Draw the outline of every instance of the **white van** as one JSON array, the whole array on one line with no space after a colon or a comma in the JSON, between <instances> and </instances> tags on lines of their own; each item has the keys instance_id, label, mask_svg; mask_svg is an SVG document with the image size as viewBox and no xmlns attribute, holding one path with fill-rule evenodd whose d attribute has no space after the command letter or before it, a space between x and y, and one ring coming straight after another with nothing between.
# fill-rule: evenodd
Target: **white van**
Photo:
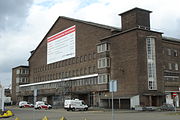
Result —
<instances>
[{"instance_id":1,"label":"white van","mask_svg":"<svg viewBox=\"0 0 180 120\"><path fill-rule=\"evenodd\" d=\"M84 110L84 111L88 110L88 106L85 104L84 104L83 100L76 99L74 100L65 100L64 105L64 109L68 110L66 111L73 110L71 111L80 110Z\"/></svg>"}]
</instances>

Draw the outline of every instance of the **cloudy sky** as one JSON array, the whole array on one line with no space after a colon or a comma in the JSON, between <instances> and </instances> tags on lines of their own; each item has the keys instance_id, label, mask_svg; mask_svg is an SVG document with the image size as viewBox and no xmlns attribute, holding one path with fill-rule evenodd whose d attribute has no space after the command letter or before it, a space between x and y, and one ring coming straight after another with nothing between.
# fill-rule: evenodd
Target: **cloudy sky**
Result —
<instances>
[{"instance_id":1,"label":"cloudy sky","mask_svg":"<svg viewBox=\"0 0 180 120\"><path fill-rule=\"evenodd\" d=\"M27 59L29 58L31 50L35 49L40 42L58 17L59 16L65 16L88 21L104 24L112 26L120 27L120 18L118 14L133 8L138 7L153 11L151 14L151 25L152 29L157 31L164 32L164 36L180 38L180 9L179 11L180 0L33 0L0 0L0 80L3 85L7 87L11 85L12 72L11 74L12 68L21 65L28 65Z\"/></svg>"}]
</instances>

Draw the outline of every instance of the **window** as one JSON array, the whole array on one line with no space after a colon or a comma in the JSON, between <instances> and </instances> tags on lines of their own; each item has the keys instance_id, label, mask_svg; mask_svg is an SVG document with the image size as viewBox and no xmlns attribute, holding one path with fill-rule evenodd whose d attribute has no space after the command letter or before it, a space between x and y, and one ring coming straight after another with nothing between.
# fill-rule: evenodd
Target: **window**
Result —
<instances>
[{"instance_id":1,"label":"window","mask_svg":"<svg viewBox=\"0 0 180 120\"><path fill-rule=\"evenodd\" d=\"M20 79L19 77L16 77L16 83L19 83Z\"/></svg>"},{"instance_id":2,"label":"window","mask_svg":"<svg viewBox=\"0 0 180 120\"><path fill-rule=\"evenodd\" d=\"M97 58L96 57L96 53L94 51L93 53L93 59Z\"/></svg>"},{"instance_id":3,"label":"window","mask_svg":"<svg viewBox=\"0 0 180 120\"><path fill-rule=\"evenodd\" d=\"M108 82L110 78L108 77L110 77L109 74L99 74L98 77L98 84L101 84L108 83Z\"/></svg>"},{"instance_id":4,"label":"window","mask_svg":"<svg viewBox=\"0 0 180 120\"><path fill-rule=\"evenodd\" d=\"M174 50L173 53L174 57L177 57L178 55L178 54L177 50Z\"/></svg>"},{"instance_id":5,"label":"window","mask_svg":"<svg viewBox=\"0 0 180 120\"><path fill-rule=\"evenodd\" d=\"M80 62L83 62L83 56L80 57Z\"/></svg>"},{"instance_id":6,"label":"window","mask_svg":"<svg viewBox=\"0 0 180 120\"><path fill-rule=\"evenodd\" d=\"M171 49L168 48L167 51L168 49L168 55L171 55Z\"/></svg>"},{"instance_id":7,"label":"window","mask_svg":"<svg viewBox=\"0 0 180 120\"><path fill-rule=\"evenodd\" d=\"M79 70L77 68L76 70L76 76L80 75L79 74Z\"/></svg>"},{"instance_id":8,"label":"window","mask_svg":"<svg viewBox=\"0 0 180 120\"><path fill-rule=\"evenodd\" d=\"M99 59L98 60L98 68L101 68L110 67L110 59L108 58L101 58Z\"/></svg>"},{"instance_id":9,"label":"window","mask_svg":"<svg viewBox=\"0 0 180 120\"><path fill-rule=\"evenodd\" d=\"M147 59L147 68L148 84L148 89L151 90L157 90L157 85L156 70L156 60L155 45L155 38L151 37L147 37L149 38L146 38L146 43Z\"/></svg>"},{"instance_id":10,"label":"window","mask_svg":"<svg viewBox=\"0 0 180 120\"><path fill-rule=\"evenodd\" d=\"M172 63L168 63L168 66L169 70L172 70Z\"/></svg>"},{"instance_id":11,"label":"window","mask_svg":"<svg viewBox=\"0 0 180 120\"><path fill-rule=\"evenodd\" d=\"M16 71L16 74L20 74L20 70L18 68Z\"/></svg>"},{"instance_id":12,"label":"window","mask_svg":"<svg viewBox=\"0 0 180 120\"><path fill-rule=\"evenodd\" d=\"M88 67L88 70L89 74L92 72L91 67Z\"/></svg>"},{"instance_id":13,"label":"window","mask_svg":"<svg viewBox=\"0 0 180 120\"><path fill-rule=\"evenodd\" d=\"M76 58L76 63L79 63L79 57Z\"/></svg>"},{"instance_id":14,"label":"window","mask_svg":"<svg viewBox=\"0 0 180 120\"><path fill-rule=\"evenodd\" d=\"M178 65L179 64L175 63L175 70L179 70Z\"/></svg>"},{"instance_id":15,"label":"window","mask_svg":"<svg viewBox=\"0 0 180 120\"><path fill-rule=\"evenodd\" d=\"M96 71L96 66L93 66L93 73L97 72Z\"/></svg>"},{"instance_id":16,"label":"window","mask_svg":"<svg viewBox=\"0 0 180 120\"><path fill-rule=\"evenodd\" d=\"M87 74L87 70L88 69L84 68L84 74Z\"/></svg>"},{"instance_id":17,"label":"window","mask_svg":"<svg viewBox=\"0 0 180 120\"><path fill-rule=\"evenodd\" d=\"M109 51L109 47L110 48L108 43L104 43L97 46L97 52L99 53L107 51Z\"/></svg>"},{"instance_id":18,"label":"window","mask_svg":"<svg viewBox=\"0 0 180 120\"><path fill-rule=\"evenodd\" d=\"M89 61L90 60L92 59L92 55L90 53L88 56Z\"/></svg>"},{"instance_id":19,"label":"window","mask_svg":"<svg viewBox=\"0 0 180 120\"><path fill-rule=\"evenodd\" d=\"M83 75L83 69L81 67L80 71L80 75Z\"/></svg>"},{"instance_id":20,"label":"window","mask_svg":"<svg viewBox=\"0 0 180 120\"><path fill-rule=\"evenodd\" d=\"M84 56L84 61L87 61L87 55Z\"/></svg>"}]
</instances>

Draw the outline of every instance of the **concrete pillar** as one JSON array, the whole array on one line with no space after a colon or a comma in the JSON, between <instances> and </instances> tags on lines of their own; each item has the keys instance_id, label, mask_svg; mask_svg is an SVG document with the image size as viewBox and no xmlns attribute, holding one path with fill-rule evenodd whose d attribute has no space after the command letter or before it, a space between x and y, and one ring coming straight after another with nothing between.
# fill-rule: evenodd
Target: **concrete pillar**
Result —
<instances>
[{"instance_id":1,"label":"concrete pillar","mask_svg":"<svg viewBox=\"0 0 180 120\"><path fill-rule=\"evenodd\" d=\"M119 110L121 107L121 103L120 105L121 101L120 103L120 97L119 99Z\"/></svg>"},{"instance_id":2,"label":"concrete pillar","mask_svg":"<svg viewBox=\"0 0 180 120\"><path fill-rule=\"evenodd\" d=\"M152 106L152 96L150 94L149 99L149 106Z\"/></svg>"}]
</instances>

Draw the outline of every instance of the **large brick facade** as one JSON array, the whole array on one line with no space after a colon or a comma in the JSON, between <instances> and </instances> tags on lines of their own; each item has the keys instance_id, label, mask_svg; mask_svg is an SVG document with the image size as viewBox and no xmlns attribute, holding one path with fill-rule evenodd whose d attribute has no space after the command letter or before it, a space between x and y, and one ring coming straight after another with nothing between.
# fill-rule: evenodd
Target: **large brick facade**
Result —
<instances>
[{"instance_id":1,"label":"large brick facade","mask_svg":"<svg viewBox=\"0 0 180 120\"><path fill-rule=\"evenodd\" d=\"M131 108L137 105L148 106L159 106L166 102L168 103L172 103L173 99L170 95L174 92L178 92L180 84L179 73L179 64L178 59L180 55L180 42L176 39L162 37L162 33L157 31L152 31L150 28L150 15L151 11L144 10L139 8L135 8L121 14L122 19L122 29L80 20L64 17L59 17L52 27L35 50L32 53L29 59L29 84L20 85L20 91L16 94L21 98L33 102L33 93L36 88L37 92L37 100L43 100L55 106L62 106L65 99L77 98L82 99L90 106L96 106L110 108L111 106L111 94L109 91L109 80L117 80L117 92L114 93L114 98L115 108ZM76 55L75 57L49 64L47 64L47 38L74 25L76 26ZM171 55L167 55L167 48L168 52L173 50L177 53L172 52ZM177 101L177 105L179 106L179 101Z\"/></svg>"}]
</instances>

